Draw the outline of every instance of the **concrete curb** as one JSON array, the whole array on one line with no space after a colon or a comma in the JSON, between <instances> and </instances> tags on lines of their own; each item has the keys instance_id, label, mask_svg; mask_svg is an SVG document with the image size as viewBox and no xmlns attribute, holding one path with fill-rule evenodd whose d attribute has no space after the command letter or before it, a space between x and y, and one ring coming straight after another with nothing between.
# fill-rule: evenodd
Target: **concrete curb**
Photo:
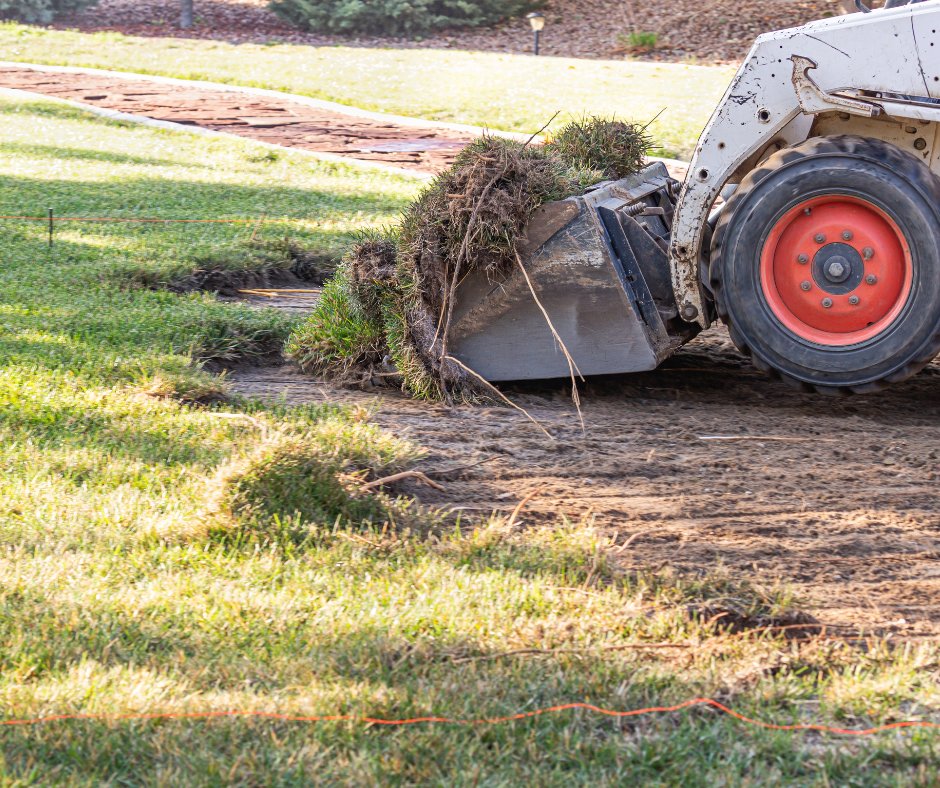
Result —
<instances>
[{"instance_id":1,"label":"concrete curb","mask_svg":"<svg viewBox=\"0 0 940 788\"><path fill-rule=\"evenodd\" d=\"M211 137L220 137L244 142L272 149L302 154L320 160L378 170L387 173L422 180L430 180L436 177L434 173L395 167L371 160L365 160L270 143L230 133L159 120L140 115L124 113L76 101L20 89L0 87L0 95L45 100L68 105L108 119L129 122L150 127Z\"/></svg>"}]
</instances>

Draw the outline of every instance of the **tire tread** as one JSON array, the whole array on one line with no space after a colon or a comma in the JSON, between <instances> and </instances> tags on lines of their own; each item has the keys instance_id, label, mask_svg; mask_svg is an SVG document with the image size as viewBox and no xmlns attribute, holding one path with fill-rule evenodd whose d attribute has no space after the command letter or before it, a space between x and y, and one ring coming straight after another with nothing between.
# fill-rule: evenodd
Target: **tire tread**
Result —
<instances>
[{"instance_id":1,"label":"tire tread","mask_svg":"<svg viewBox=\"0 0 940 788\"><path fill-rule=\"evenodd\" d=\"M777 170L810 157L824 155L850 155L874 161L900 173L934 205L940 205L940 180L915 157L884 141L853 135L832 137L814 137L796 146L779 151L749 173L729 199L714 230L710 252L709 285L714 296L715 308L721 320L728 328L731 339L739 351L748 357L757 368L774 378L789 377L786 373L766 361L749 346L735 325L722 292L722 274L721 249L723 240L733 219L736 207L760 182ZM874 392L917 374L940 352L940 325L938 331L916 356L900 368L877 380L855 386L836 387L810 383L802 384L810 389L825 395Z\"/></svg>"}]
</instances>

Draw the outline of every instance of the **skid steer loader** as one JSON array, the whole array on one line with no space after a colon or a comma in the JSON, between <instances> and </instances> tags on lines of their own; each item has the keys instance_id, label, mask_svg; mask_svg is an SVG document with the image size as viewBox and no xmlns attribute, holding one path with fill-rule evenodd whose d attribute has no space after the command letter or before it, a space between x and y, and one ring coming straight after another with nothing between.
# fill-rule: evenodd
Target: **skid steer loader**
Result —
<instances>
[{"instance_id":1,"label":"skid steer loader","mask_svg":"<svg viewBox=\"0 0 940 788\"><path fill-rule=\"evenodd\" d=\"M582 374L649 371L720 317L735 343L763 371L805 389L832 394L873 391L917 373L940 349L940 0L903 4L890 0L883 9L870 11L857 0L860 12L759 36L699 139L684 184L671 179L660 162L628 179L600 184L581 196L541 206L527 224L522 259L541 303ZM482 274L467 276L458 289L453 323L452 354L491 381L568 376L568 362L520 270L494 284Z\"/></svg>"}]
</instances>

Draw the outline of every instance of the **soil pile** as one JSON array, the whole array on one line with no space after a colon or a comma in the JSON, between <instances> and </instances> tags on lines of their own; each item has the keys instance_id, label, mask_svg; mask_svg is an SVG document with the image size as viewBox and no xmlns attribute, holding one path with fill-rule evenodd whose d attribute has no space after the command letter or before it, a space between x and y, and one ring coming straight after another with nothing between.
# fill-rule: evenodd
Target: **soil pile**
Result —
<instances>
[{"instance_id":1,"label":"soil pile","mask_svg":"<svg viewBox=\"0 0 940 788\"><path fill-rule=\"evenodd\" d=\"M526 220L540 204L579 194L601 180L625 177L639 170L650 145L643 128L617 121L593 117L568 124L553 140L542 146L486 136L463 149L451 169L441 174L414 202L397 226L360 239L347 254L335 278L327 285L315 312L290 339L285 353L307 371L344 381L377 373L400 380L403 388L419 397L435 399L470 399L487 394L488 387L446 353L456 285L472 270L483 270L494 282L518 264L516 246L522 238Z\"/></svg>"}]
</instances>

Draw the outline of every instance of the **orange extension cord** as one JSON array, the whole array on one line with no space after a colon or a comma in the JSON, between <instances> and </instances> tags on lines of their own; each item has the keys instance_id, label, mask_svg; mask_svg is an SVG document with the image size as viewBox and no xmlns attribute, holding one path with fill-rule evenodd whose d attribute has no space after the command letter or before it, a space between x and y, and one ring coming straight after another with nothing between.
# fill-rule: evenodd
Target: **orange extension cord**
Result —
<instances>
[{"instance_id":1,"label":"orange extension cord","mask_svg":"<svg viewBox=\"0 0 940 788\"><path fill-rule=\"evenodd\" d=\"M811 730L853 736L864 736L901 728L940 728L940 723L921 721L904 721L873 728L860 730L846 729L816 724L779 725L749 718L710 698L697 698L677 705L666 707L653 707L629 711L613 711L585 703L570 703L504 717L468 720L439 717L424 717L396 720L362 717L352 715L296 716L267 712L238 710L213 712L194 712L135 714L67 714L29 719L0 721L0 725L26 725L63 720L139 720L162 719L192 719L222 717L256 717L297 722L319 722L346 721L391 726L398 726L422 723L441 723L467 726L509 722L572 709L582 709L613 717L628 717L654 713L678 711L695 705L708 705L746 723L766 729L789 731Z\"/></svg>"},{"instance_id":2,"label":"orange extension cord","mask_svg":"<svg viewBox=\"0 0 940 788\"><path fill-rule=\"evenodd\" d=\"M166 219L144 218L88 218L47 216L43 217L21 216L0 216L0 220L6 219L13 220L65 221L100 222L182 222L215 223L249 222L257 220L253 219Z\"/></svg>"}]
</instances>

